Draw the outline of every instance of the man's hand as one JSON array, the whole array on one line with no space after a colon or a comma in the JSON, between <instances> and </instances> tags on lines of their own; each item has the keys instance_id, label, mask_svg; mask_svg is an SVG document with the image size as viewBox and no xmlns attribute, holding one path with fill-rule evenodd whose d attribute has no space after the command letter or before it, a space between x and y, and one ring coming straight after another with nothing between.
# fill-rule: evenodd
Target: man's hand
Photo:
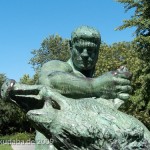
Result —
<instances>
[{"instance_id":1,"label":"man's hand","mask_svg":"<svg viewBox=\"0 0 150 150\"><path fill-rule=\"evenodd\" d=\"M122 66L120 68L115 71L112 71L105 74L97 78L96 79L94 82L95 85L94 86L96 92L96 96L98 94L99 97L102 97L108 99L113 99L118 98L122 100L127 100L129 97L129 93L131 93L132 89L130 85L130 80L132 76L132 74L128 71L126 67Z\"/></svg>"},{"instance_id":2,"label":"man's hand","mask_svg":"<svg viewBox=\"0 0 150 150\"><path fill-rule=\"evenodd\" d=\"M9 94L12 89L13 91L14 84L15 86L16 81L12 79L7 79L3 84L1 88L1 95L4 100L10 99L9 98Z\"/></svg>"}]
</instances>

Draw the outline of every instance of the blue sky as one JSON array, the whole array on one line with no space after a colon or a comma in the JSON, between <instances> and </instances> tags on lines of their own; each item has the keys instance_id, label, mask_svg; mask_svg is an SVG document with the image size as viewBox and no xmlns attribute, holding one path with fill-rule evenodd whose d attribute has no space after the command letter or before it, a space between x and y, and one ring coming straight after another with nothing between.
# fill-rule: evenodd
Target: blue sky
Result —
<instances>
[{"instance_id":1,"label":"blue sky","mask_svg":"<svg viewBox=\"0 0 150 150\"><path fill-rule=\"evenodd\" d=\"M132 41L134 29L128 29L121 31L115 31L114 29L120 25L122 25L124 19L128 19L134 12L125 13L123 5L113 0L0 0L0 62L1 66L0 69L0 73L4 73L8 78L15 79L17 82L24 74L28 74L32 77L34 73L32 66L27 62L34 56L31 54L31 50L40 48L40 45L44 38L45 38L52 34L58 34L64 38L70 38L70 35L73 29L81 25L87 25L92 26L98 29L101 34L102 40L108 44L121 41Z\"/></svg>"}]
</instances>

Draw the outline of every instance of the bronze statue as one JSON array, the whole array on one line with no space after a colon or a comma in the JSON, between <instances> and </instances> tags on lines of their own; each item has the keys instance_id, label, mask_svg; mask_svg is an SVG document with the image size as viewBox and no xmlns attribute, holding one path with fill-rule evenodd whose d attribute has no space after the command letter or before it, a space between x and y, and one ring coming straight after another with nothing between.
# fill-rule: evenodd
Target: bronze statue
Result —
<instances>
[{"instance_id":1,"label":"bronze statue","mask_svg":"<svg viewBox=\"0 0 150 150\"><path fill-rule=\"evenodd\" d=\"M101 42L100 33L95 28L87 26L80 26L72 32L70 46L71 44L71 57L66 63L58 60L53 60L46 63L42 66L39 75L38 85L25 85L17 83L13 80L7 80L2 87L2 96L7 99L10 99L16 103L27 112L27 116L34 126L39 132L37 132L36 141L49 139L53 141L52 145L45 144L41 145L37 145L36 150L43 149L43 150L54 149L62 150L85 149L93 150L102 149L130 149L134 148L141 149L143 147L148 150L150 146L150 133L144 125L136 119L117 110L117 109L124 101L128 100L131 89L130 83L131 73L123 66L116 70L108 72L101 76L94 78L93 77L95 70L95 66L98 59L99 49ZM53 146L50 149L49 146Z\"/></svg>"}]
</instances>

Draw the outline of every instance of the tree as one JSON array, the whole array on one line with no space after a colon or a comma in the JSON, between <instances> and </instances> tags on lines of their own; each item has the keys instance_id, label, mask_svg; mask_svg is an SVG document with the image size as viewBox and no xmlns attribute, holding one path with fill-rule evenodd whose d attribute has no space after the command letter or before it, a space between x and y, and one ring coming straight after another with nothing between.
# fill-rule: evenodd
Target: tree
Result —
<instances>
[{"instance_id":1,"label":"tree","mask_svg":"<svg viewBox=\"0 0 150 150\"><path fill-rule=\"evenodd\" d=\"M30 131L31 127L30 123L26 118L26 116L24 112L16 105L6 100L4 101L1 97L0 100L0 135L13 134L11 133L18 132ZM24 84L34 84L37 78L37 74L35 74L33 78L30 78L29 75L24 75L20 82ZM6 78L5 74L0 74L0 89Z\"/></svg>"},{"instance_id":2,"label":"tree","mask_svg":"<svg viewBox=\"0 0 150 150\"><path fill-rule=\"evenodd\" d=\"M38 74L36 72L34 76L32 77L34 78L30 78L29 74L27 74L23 75L23 76L20 80L19 82L23 84L33 85L36 84L36 83L38 79Z\"/></svg>"},{"instance_id":3,"label":"tree","mask_svg":"<svg viewBox=\"0 0 150 150\"><path fill-rule=\"evenodd\" d=\"M34 55L33 58L31 58L29 62L33 67L36 70L41 67L41 65L49 61L50 60L56 59L56 60L58 59L64 61L65 61L69 58L70 54L69 49L69 41L67 39L63 39L58 35L50 35L48 38L44 39L42 43L40 48L37 51L36 49L31 52Z\"/></svg>"},{"instance_id":4,"label":"tree","mask_svg":"<svg viewBox=\"0 0 150 150\"><path fill-rule=\"evenodd\" d=\"M96 76L103 74L103 73L108 71L115 70L121 66L126 66L130 71L135 72L135 69L138 68L139 64L139 60L137 56L137 53L133 50L133 46L132 43L128 42L120 42L118 43L114 43L111 45L110 46L105 43L102 43L100 49L99 58L96 67ZM134 61L134 65L133 63Z\"/></svg>"},{"instance_id":5,"label":"tree","mask_svg":"<svg viewBox=\"0 0 150 150\"><path fill-rule=\"evenodd\" d=\"M128 20L124 20L124 24L122 26L118 27L118 30L122 30L129 27L135 27L136 29L135 31L136 37L134 42L137 44L137 50L141 59L147 62L150 60L150 49L149 51L150 45L150 1L148 0L116 0L119 2L124 4L125 11L129 11L130 9L134 9L135 11L134 15Z\"/></svg>"},{"instance_id":6,"label":"tree","mask_svg":"<svg viewBox=\"0 0 150 150\"><path fill-rule=\"evenodd\" d=\"M150 129L150 80L150 31L150 1L148 0L116 0L119 2L123 4L126 11L128 11L132 9L134 9L134 15L128 20L124 20L124 24L122 26L118 27L118 30L122 30L127 28L130 27L134 27L136 28L135 33L136 37L133 42L135 50L137 51L139 57L141 62L135 75L137 79L136 78L135 94L132 100L134 104L131 110L132 110L132 114L133 114L145 123L148 128Z\"/></svg>"},{"instance_id":7,"label":"tree","mask_svg":"<svg viewBox=\"0 0 150 150\"><path fill-rule=\"evenodd\" d=\"M20 109L16 106L15 105L3 100L4 99L0 98L0 134L5 135L5 134L9 134L15 132L17 132L25 130L24 126L23 128L23 123L25 115L22 113ZM5 74L0 74L0 89L2 85L6 79L6 78Z\"/></svg>"}]
</instances>

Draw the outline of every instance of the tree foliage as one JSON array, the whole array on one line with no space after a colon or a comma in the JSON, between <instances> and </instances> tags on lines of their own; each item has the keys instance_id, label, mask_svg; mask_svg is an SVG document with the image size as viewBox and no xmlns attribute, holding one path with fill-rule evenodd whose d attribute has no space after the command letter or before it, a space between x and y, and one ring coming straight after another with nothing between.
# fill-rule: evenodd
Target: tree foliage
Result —
<instances>
[{"instance_id":1,"label":"tree foliage","mask_svg":"<svg viewBox=\"0 0 150 150\"><path fill-rule=\"evenodd\" d=\"M38 79L38 75L36 72L35 74L32 78L28 75L30 74L26 74L22 76L24 77L20 78L20 81L19 82L23 84L33 85L36 84L36 83Z\"/></svg>"},{"instance_id":2,"label":"tree foliage","mask_svg":"<svg viewBox=\"0 0 150 150\"><path fill-rule=\"evenodd\" d=\"M100 48L99 58L96 67L96 76L103 74L103 73L111 70L115 70L121 66L126 66L130 71L135 72L135 69L139 67L140 61L137 56L137 53L134 51L133 46L130 42L118 42L120 43L115 43L111 45L110 46L104 43L103 42Z\"/></svg>"},{"instance_id":3,"label":"tree foliage","mask_svg":"<svg viewBox=\"0 0 150 150\"><path fill-rule=\"evenodd\" d=\"M140 58L145 61L148 62L150 59L150 40L150 1L148 0L116 0L119 2L124 4L124 7L126 11L129 11L130 9L134 9L134 15L128 20L124 20L124 24L117 29L122 30L129 27L133 27L137 28L135 30L136 37L134 42L135 42L137 46L136 49L139 53Z\"/></svg>"},{"instance_id":4,"label":"tree foliage","mask_svg":"<svg viewBox=\"0 0 150 150\"><path fill-rule=\"evenodd\" d=\"M27 120L25 115L18 106L15 105L6 100L4 101L1 97L0 100L0 135L13 134L11 133L17 132L30 131L30 124L28 120ZM0 74L0 89L2 85L6 79L6 76L4 74ZM30 80L28 80L27 79L26 83L28 84L29 82L27 82L28 81ZM34 82L31 80L29 81L32 83ZM24 82L25 83L25 79Z\"/></svg>"},{"instance_id":5,"label":"tree foliage","mask_svg":"<svg viewBox=\"0 0 150 150\"><path fill-rule=\"evenodd\" d=\"M131 100L135 102L134 105L132 105L131 109L133 114L145 123L149 128L150 129L150 80L150 1L148 0L116 0L119 2L123 4L126 11L128 11L132 9L134 9L134 15L128 20L124 20L124 24L118 28L120 31L129 27L135 27L136 29L135 31L136 37L133 42L135 51L137 52L141 62L135 75L136 77L135 87L136 87L135 91L134 96Z\"/></svg>"},{"instance_id":6,"label":"tree foliage","mask_svg":"<svg viewBox=\"0 0 150 150\"><path fill-rule=\"evenodd\" d=\"M47 62L54 59L58 60L57 59L65 61L69 58L70 54L69 45L69 41L67 39L63 39L58 35L50 35L48 38L44 39L42 43L41 42L41 46L40 48L36 50L36 49L31 52L33 55L33 57L31 58L29 63L33 66L34 69L37 69L41 67L41 65L42 65Z\"/></svg>"}]
</instances>

